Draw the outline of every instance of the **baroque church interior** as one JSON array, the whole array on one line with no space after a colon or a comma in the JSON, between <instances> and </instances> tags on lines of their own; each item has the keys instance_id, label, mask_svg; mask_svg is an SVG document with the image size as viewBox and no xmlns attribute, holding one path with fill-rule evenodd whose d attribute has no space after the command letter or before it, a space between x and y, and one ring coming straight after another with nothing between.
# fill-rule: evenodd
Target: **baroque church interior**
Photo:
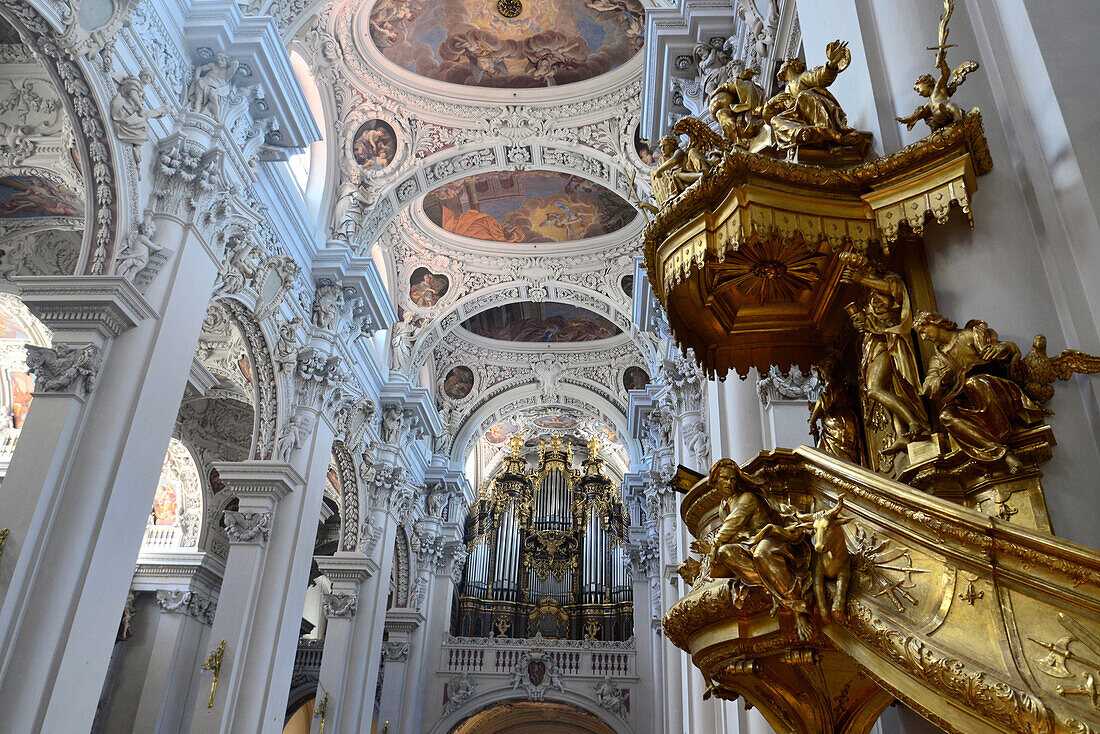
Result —
<instances>
[{"instance_id":1,"label":"baroque church interior","mask_svg":"<svg viewBox=\"0 0 1100 734\"><path fill-rule=\"evenodd\" d=\"M1100 75L1092 73L1100 16L1092 0L62 0L0 0L0 733L591 734L1100 734L1100 321Z\"/></svg>"}]
</instances>

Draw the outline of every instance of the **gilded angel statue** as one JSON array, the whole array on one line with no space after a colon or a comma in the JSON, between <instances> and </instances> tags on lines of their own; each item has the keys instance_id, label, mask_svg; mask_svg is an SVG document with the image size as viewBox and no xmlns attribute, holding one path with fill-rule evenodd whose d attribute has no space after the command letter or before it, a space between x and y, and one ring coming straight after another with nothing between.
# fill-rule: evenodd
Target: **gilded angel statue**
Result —
<instances>
[{"instance_id":1,"label":"gilded angel statue","mask_svg":"<svg viewBox=\"0 0 1100 734\"><path fill-rule=\"evenodd\" d=\"M939 79L934 79L932 75L924 74L917 79L914 85L914 91L929 100L908 116L895 118L906 125L907 129L912 130L918 121L923 119L933 133L962 119L965 113L960 107L951 101L952 95L965 80L968 74L980 68L978 62L969 59L952 70L946 60L948 29L948 22L954 10L954 0L945 0L945 9L939 23L939 45L928 50L937 50L936 65L939 72Z\"/></svg>"},{"instance_id":2,"label":"gilded angel statue","mask_svg":"<svg viewBox=\"0 0 1100 734\"><path fill-rule=\"evenodd\" d=\"M684 117L673 126L674 135L665 135L659 142L660 150L667 160L650 173L656 191L663 191L665 185L669 193L667 197L658 197L660 201L677 196L707 173L718 160L722 150L730 143L713 131L704 123L694 118ZM689 145L685 148L681 146L678 135L687 135L690 141Z\"/></svg>"}]
</instances>

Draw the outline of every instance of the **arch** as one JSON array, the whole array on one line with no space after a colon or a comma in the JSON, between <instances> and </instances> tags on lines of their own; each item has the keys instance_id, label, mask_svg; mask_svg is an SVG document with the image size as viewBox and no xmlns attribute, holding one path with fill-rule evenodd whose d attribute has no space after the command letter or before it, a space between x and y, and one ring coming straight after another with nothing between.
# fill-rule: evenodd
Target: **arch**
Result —
<instances>
[{"instance_id":1,"label":"arch","mask_svg":"<svg viewBox=\"0 0 1100 734\"><path fill-rule=\"evenodd\" d=\"M260 323L255 317L251 310L234 298L223 298L214 302L224 308L242 334L252 368L254 397L255 417L252 446L250 454L251 458L260 460L271 459L274 451L279 411L279 391L272 354Z\"/></svg>"},{"instance_id":2,"label":"arch","mask_svg":"<svg viewBox=\"0 0 1100 734\"><path fill-rule=\"evenodd\" d=\"M341 491L340 532L339 551L352 552L358 549L359 542L359 520L361 503L358 484L358 478L353 459L342 440L337 439L333 444L332 454L339 477Z\"/></svg>"},{"instance_id":3,"label":"arch","mask_svg":"<svg viewBox=\"0 0 1100 734\"><path fill-rule=\"evenodd\" d=\"M192 452L181 439L172 437L169 443L142 544L142 551L164 552L179 549L197 549L204 531L205 517L204 508L206 504L200 470Z\"/></svg>"},{"instance_id":4,"label":"arch","mask_svg":"<svg viewBox=\"0 0 1100 734\"><path fill-rule=\"evenodd\" d=\"M477 714L510 703L528 702L519 696L502 680L501 687L478 694L450 713L443 716L430 731L430 734L460 734L458 727ZM594 697L576 691L574 685L564 693L554 690L547 691L545 697L547 703L564 705L578 710L596 719L616 734L633 734L633 730L625 721L602 708ZM594 691L595 680L592 687Z\"/></svg>"},{"instance_id":5,"label":"arch","mask_svg":"<svg viewBox=\"0 0 1100 734\"><path fill-rule=\"evenodd\" d=\"M595 289L559 280L552 280L539 284L546 294L540 299L532 299L530 295L531 287L526 281L513 280L488 287L474 292L458 300L446 311L436 315L426 326L412 349L412 355L404 370L408 375L416 374L425 363L437 345L466 319L503 303L520 300L537 300L562 302L583 307L608 318L626 334L644 356L650 348L634 324L630 313L625 311L622 304Z\"/></svg>"},{"instance_id":6,"label":"arch","mask_svg":"<svg viewBox=\"0 0 1100 734\"><path fill-rule=\"evenodd\" d=\"M494 422L523 409L542 404L542 394L536 381L520 382L515 380L511 386L492 394L468 415L452 442L451 461L463 466L469 454L472 445L487 423ZM561 403L568 407L575 407L589 414L615 426L627 449L632 466L641 461L641 448L629 432L625 414L601 395L593 391L591 387L575 383L562 384Z\"/></svg>"},{"instance_id":7,"label":"arch","mask_svg":"<svg viewBox=\"0 0 1100 734\"><path fill-rule=\"evenodd\" d=\"M86 75L82 67L89 63L84 57L71 58L54 29L54 25L26 0L9 0L0 6L0 15L16 28L24 42L31 47L53 81L72 124L72 133L82 165L86 201L85 228L80 254L75 273L86 275L102 275L110 272L117 253L118 230L126 200L121 194L122 181L118 179L117 161L125 160L103 112L111 104L101 87ZM136 181L136 169L129 164L126 184Z\"/></svg>"}]
</instances>

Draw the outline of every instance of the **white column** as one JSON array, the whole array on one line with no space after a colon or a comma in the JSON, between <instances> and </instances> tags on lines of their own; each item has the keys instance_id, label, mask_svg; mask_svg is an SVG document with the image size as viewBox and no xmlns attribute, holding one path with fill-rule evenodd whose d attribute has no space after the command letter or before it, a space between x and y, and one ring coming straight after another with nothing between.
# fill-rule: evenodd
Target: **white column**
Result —
<instances>
[{"instance_id":1,"label":"white column","mask_svg":"<svg viewBox=\"0 0 1100 734\"><path fill-rule=\"evenodd\" d=\"M165 734L181 734L188 730L195 699L201 694L200 666L205 659L216 601L195 589L160 589L156 593L156 603L161 613L157 621L153 646L154 653L149 661L135 719L139 729Z\"/></svg>"},{"instance_id":2,"label":"white column","mask_svg":"<svg viewBox=\"0 0 1100 734\"><path fill-rule=\"evenodd\" d=\"M376 725L379 732L386 731L392 734L409 730L401 721L403 701L408 692L410 655L414 643L412 636L423 620L419 614L403 614L401 610L390 610L385 626L388 639L382 643L383 676L379 710Z\"/></svg>"},{"instance_id":3,"label":"white column","mask_svg":"<svg viewBox=\"0 0 1100 734\"><path fill-rule=\"evenodd\" d=\"M149 509L192 359L216 271L214 260L192 235L166 246L174 252L144 298L125 280L112 276L72 278L31 278L20 280L24 300L55 333L55 354L67 363L58 345L91 346L102 350L97 384L90 396L81 376L54 392L43 377L0 494L0 517L11 532L0 565L0 708L11 731L72 731L90 728L114 641L114 633L127 594Z\"/></svg>"},{"instance_id":4,"label":"white column","mask_svg":"<svg viewBox=\"0 0 1100 734\"><path fill-rule=\"evenodd\" d=\"M361 604L354 618L348 655L355 663L349 671L344 688L346 694L342 701L337 701L339 727L334 734L356 734L371 730L381 653L390 573L392 565L397 521L386 506L373 511L375 527L379 535L375 550L374 558L378 571L362 583L360 595Z\"/></svg>"},{"instance_id":5,"label":"white column","mask_svg":"<svg viewBox=\"0 0 1100 734\"><path fill-rule=\"evenodd\" d=\"M451 608L454 596L455 580L460 578L467 554L461 540L449 542L445 547L443 559L431 569L421 569L428 581L428 585L420 617L432 621L428 624L421 624L410 637L411 642L408 667L400 715L396 722L391 722L390 734L417 734L428 729L424 717L425 711L437 709L437 704L424 702L420 693L430 689L429 682L434 673L445 638L450 635ZM460 532L456 526L456 535Z\"/></svg>"},{"instance_id":6,"label":"white column","mask_svg":"<svg viewBox=\"0 0 1100 734\"><path fill-rule=\"evenodd\" d=\"M646 569L649 564L641 561L636 552L631 552L634 632L636 674L639 678L638 685L631 697L631 716L634 722L638 722L637 731L649 734L666 734L669 730L664 726L664 722L657 714L666 708L662 703L662 691L658 684L659 664L657 651L661 636L654 627L654 619L650 596L650 587Z\"/></svg>"},{"instance_id":7,"label":"white column","mask_svg":"<svg viewBox=\"0 0 1100 734\"><path fill-rule=\"evenodd\" d=\"M316 706L320 705L326 693L329 697L325 707L325 732L347 731L340 718L340 703L355 693L346 686L351 670L360 663L350 656L354 620L360 603L362 582L376 575L377 567L373 560L358 552L338 552L332 557L316 557L318 568L332 582L332 592L322 596L322 608L326 624ZM312 730L319 732L321 722L318 716L312 724Z\"/></svg>"},{"instance_id":8,"label":"white column","mask_svg":"<svg viewBox=\"0 0 1100 734\"><path fill-rule=\"evenodd\" d=\"M279 732L282 728L289 687L324 486L334 433L331 425L321 414L315 413L313 431L292 456L292 464L252 461L216 465L223 482L241 498L237 512L226 514L226 526L231 542L219 604L210 640L212 648L226 640L216 697L211 708L203 696L196 704L192 732Z\"/></svg>"}]
</instances>

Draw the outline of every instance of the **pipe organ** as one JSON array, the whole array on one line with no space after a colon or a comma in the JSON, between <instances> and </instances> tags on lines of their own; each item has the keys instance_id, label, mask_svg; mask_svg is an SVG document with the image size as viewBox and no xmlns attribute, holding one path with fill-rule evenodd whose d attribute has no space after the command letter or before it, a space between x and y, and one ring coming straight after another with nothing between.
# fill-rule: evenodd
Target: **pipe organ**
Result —
<instances>
[{"instance_id":1,"label":"pipe organ","mask_svg":"<svg viewBox=\"0 0 1100 734\"><path fill-rule=\"evenodd\" d=\"M588 443L588 457L575 469L571 447L557 435L539 445L538 464L533 470L522 453L523 441L515 435L503 466L471 510L466 526L468 560L454 609L453 633L460 636L552 637L578 639L625 640L633 634L631 579L627 573L624 549L629 521L617 484L605 474L598 438Z\"/></svg>"}]
</instances>

